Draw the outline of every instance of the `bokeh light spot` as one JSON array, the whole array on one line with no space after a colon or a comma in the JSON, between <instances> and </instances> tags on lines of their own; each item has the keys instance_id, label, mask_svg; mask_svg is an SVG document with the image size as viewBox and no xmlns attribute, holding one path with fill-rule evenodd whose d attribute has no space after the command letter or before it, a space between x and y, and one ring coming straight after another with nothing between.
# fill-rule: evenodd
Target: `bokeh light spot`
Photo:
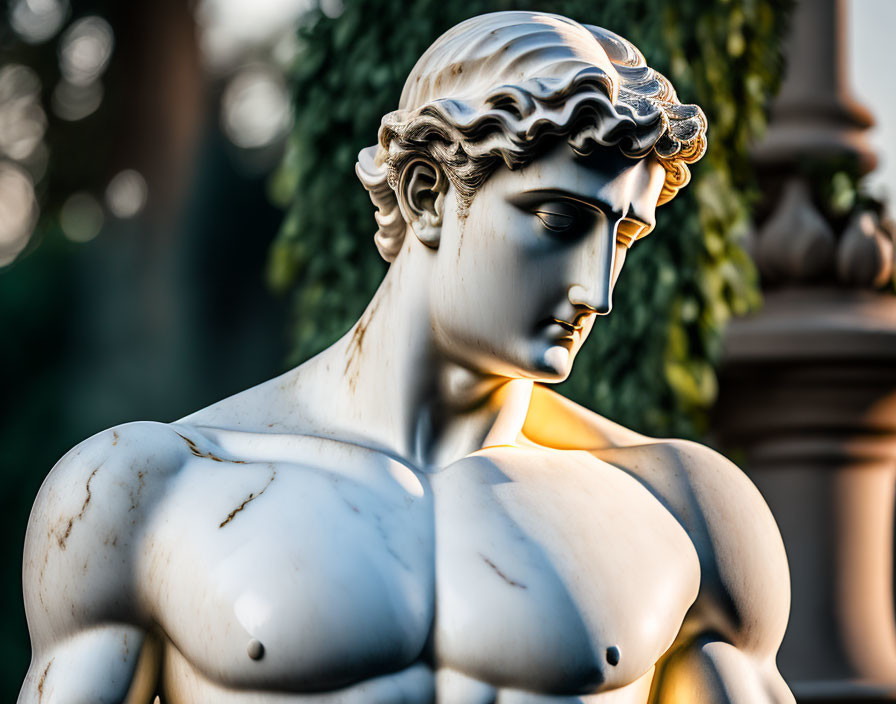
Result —
<instances>
[{"instance_id":1,"label":"bokeh light spot","mask_svg":"<svg viewBox=\"0 0 896 704\"><path fill-rule=\"evenodd\" d=\"M46 117L39 103L40 81L36 73L28 67L16 64L10 64L0 68L0 150L7 156L18 161L27 159L41 143L47 126Z\"/></svg>"},{"instance_id":2,"label":"bokeh light spot","mask_svg":"<svg viewBox=\"0 0 896 704\"><path fill-rule=\"evenodd\" d=\"M27 244L30 237L37 218L38 208L31 179L23 169L12 162L0 161L0 266L6 266L14 260Z\"/></svg>"},{"instance_id":3,"label":"bokeh light spot","mask_svg":"<svg viewBox=\"0 0 896 704\"><path fill-rule=\"evenodd\" d=\"M102 228L104 218L101 206L93 196L86 192L78 192L69 197L64 203L60 212L60 224L65 235L71 241L81 243L87 242L95 238Z\"/></svg>"},{"instance_id":4,"label":"bokeh light spot","mask_svg":"<svg viewBox=\"0 0 896 704\"><path fill-rule=\"evenodd\" d=\"M345 6L343 0L320 0L320 8L324 15L330 18L337 18L344 12Z\"/></svg>"},{"instance_id":5,"label":"bokeh light spot","mask_svg":"<svg viewBox=\"0 0 896 704\"><path fill-rule=\"evenodd\" d=\"M119 218L130 218L138 214L144 207L147 196L147 185L145 180L139 172L129 169L119 173L110 181L105 194L107 207L112 214Z\"/></svg>"},{"instance_id":6,"label":"bokeh light spot","mask_svg":"<svg viewBox=\"0 0 896 704\"><path fill-rule=\"evenodd\" d=\"M63 80L57 84L52 96L51 103L54 111L60 118L70 121L77 121L90 115L98 109L103 99L103 90L102 85L99 81L83 86L76 85Z\"/></svg>"},{"instance_id":7,"label":"bokeh light spot","mask_svg":"<svg viewBox=\"0 0 896 704\"><path fill-rule=\"evenodd\" d=\"M252 66L243 69L229 82L222 99L222 121L224 131L232 142L238 146L247 149L264 147L285 135L291 123L291 114L287 90L281 75L271 68L263 66Z\"/></svg>"},{"instance_id":8,"label":"bokeh light spot","mask_svg":"<svg viewBox=\"0 0 896 704\"><path fill-rule=\"evenodd\" d=\"M59 57L60 70L65 80L76 86L88 86L99 78L107 66L111 57L114 41L114 33L108 22L96 15L77 20L66 31L60 40Z\"/></svg>"},{"instance_id":9,"label":"bokeh light spot","mask_svg":"<svg viewBox=\"0 0 896 704\"><path fill-rule=\"evenodd\" d=\"M25 160L18 162L30 173L33 183L40 183L46 174L49 162L50 153L46 142L42 141L29 155Z\"/></svg>"},{"instance_id":10,"label":"bokeh light spot","mask_svg":"<svg viewBox=\"0 0 896 704\"><path fill-rule=\"evenodd\" d=\"M204 62L216 71L233 69L235 63L248 54L257 55L257 48L275 44L279 37L293 34L295 25L305 13L317 5L317 0L197 0L195 14L198 25Z\"/></svg>"},{"instance_id":11,"label":"bokeh light spot","mask_svg":"<svg viewBox=\"0 0 896 704\"><path fill-rule=\"evenodd\" d=\"M9 7L9 21L12 28L26 43L36 44L48 40L56 34L62 26L69 13L69 7L68 2L61 0L14 0Z\"/></svg>"}]
</instances>

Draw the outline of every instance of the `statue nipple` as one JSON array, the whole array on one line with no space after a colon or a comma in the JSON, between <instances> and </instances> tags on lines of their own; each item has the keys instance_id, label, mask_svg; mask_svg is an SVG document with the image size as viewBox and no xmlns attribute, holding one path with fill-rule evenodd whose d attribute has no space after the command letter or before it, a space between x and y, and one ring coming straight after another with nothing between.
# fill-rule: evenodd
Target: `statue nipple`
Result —
<instances>
[{"instance_id":1,"label":"statue nipple","mask_svg":"<svg viewBox=\"0 0 896 704\"><path fill-rule=\"evenodd\" d=\"M260 660L264 655L264 647L262 643L256 639L253 639L248 642L247 650L249 657L254 660Z\"/></svg>"},{"instance_id":2,"label":"statue nipple","mask_svg":"<svg viewBox=\"0 0 896 704\"><path fill-rule=\"evenodd\" d=\"M606 655L607 662L612 666L616 666L619 662L621 657L620 649L616 646L612 646L607 648Z\"/></svg>"}]
</instances>

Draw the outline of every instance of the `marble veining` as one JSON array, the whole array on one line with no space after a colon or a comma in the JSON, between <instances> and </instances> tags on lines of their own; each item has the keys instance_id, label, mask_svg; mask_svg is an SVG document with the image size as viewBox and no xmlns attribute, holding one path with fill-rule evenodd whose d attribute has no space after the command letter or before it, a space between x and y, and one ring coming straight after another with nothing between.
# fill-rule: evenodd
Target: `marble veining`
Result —
<instances>
[{"instance_id":1,"label":"marble veining","mask_svg":"<svg viewBox=\"0 0 896 704\"><path fill-rule=\"evenodd\" d=\"M758 492L734 464L698 443L646 438L567 400L547 387L566 378L597 317L607 314L628 250L654 230L657 207L673 198L706 148L706 120L699 107L680 102L673 88L628 41L611 31L542 12L501 12L468 19L438 38L412 69L396 110L383 117L376 144L360 152L356 170L376 209L374 241L390 269L361 318L340 340L295 369L172 423L132 422L95 435L66 454L50 472L33 506L24 549L24 592L33 656L18 704L117 702L128 704L666 704L689 702L773 704L794 702L774 663L790 607L787 562L776 525Z\"/></svg>"}]
</instances>

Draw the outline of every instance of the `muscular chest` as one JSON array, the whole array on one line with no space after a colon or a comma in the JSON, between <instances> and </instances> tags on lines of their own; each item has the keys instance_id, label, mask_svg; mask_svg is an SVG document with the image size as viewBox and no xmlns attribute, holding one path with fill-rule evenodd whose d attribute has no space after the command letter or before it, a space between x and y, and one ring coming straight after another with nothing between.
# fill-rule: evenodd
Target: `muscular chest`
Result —
<instances>
[{"instance_id":1,"label":"muscular chest","mask_svg":"<svg viewBox=\"0 0 896 704\"><path fill-rule=\"evenodd\" d=\"M201 465L184 474L166 520L160 524L154 570L156 593L171 641L210 679L234 686L300 691L337 688L405 667L421 657L491 685L551 693L599 690L632 682L652 665L673 639L697 588L696 556L681 528L643 486L616 468L601 468L594 458L514 449L482 452L434 475L422 476L387 461L350 473L285 464ZM255 642L263 646L263 657L252 659Z\"/></svg>"},{"instance_id":2,"label":"muscular chest","mask_svg":"<svg viewBox=\"0 0 896 704\"><path fill-rule=\"evenodd\" d=\"M171 499L152 525L152 558L145 570L154 615L175 647L205 678L223 685L295 692L336 688L399 668L419 656L428 635L433 614L432 505L430 493L409 468L386 458L363 456L348 451L314 459L313 464L212 462L200 458L186 467L172 490Z\"/></svg>"},{"instance_id":3,"label":"muscular chest","mask_svg":"<svg viewBox=\"0 0 896 704\"><path fill-rule=\"evenodd\" d=\"M435 645L444 663L483 680L531 690L561 693L608 689L632 682L650 668L673 641L699 586L699 566L695 550L685 532L648 489L626 472L601 462L586 453L533 451L507 447L477 454L433 478L435 505L437 611Z\"/></svg>"}]
</instances>

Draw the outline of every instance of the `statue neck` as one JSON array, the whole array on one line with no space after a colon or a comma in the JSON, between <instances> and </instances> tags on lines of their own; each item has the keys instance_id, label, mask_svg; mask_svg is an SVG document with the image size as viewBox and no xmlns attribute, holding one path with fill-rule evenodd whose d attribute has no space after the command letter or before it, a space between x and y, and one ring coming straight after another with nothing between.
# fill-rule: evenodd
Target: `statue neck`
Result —
<instances>
[{"instance_id":1,"label":"statue neck","mask_svg":"<svg viewBox=\"0 0 896 704\"><path fill-rule=\"evenodd\" d=\"M399 256L360 319L340 340L301 368L327 408L315 408L315 416L324 416L325 425L334 436L385 449L421 467L440 468L486 446L514 443L523 425L532 391L532 381L488 375L450 361L438 348L430 325L428 262Z\"/></svg>"}]
</instances>

